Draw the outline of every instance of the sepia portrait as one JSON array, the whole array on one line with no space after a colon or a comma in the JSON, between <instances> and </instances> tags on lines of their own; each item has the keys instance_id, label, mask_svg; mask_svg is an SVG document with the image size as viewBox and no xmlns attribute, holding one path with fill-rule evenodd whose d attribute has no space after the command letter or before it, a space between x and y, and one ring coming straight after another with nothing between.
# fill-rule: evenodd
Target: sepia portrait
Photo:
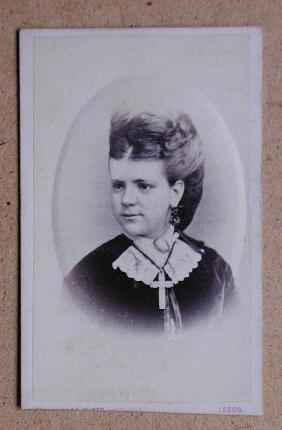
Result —
<instances>
[{"instance_id":1,"label":"sepia portrait","mask_svg":"<svg viewBox=\"0 0 282 430\"><path fill-rule=\"evenodd\" d=\"M116 113L112 118L109 140L109 160L108 164L111 186L113 212L122 230L122 234L100 246L79 262L66 278L67 285L79 297L93 305L93 311L96 315L102 312L113 318L116 323L124 324L130 327L140 326L172 333L191 323L195 317L204 317L219 316L234 296L234 282L230 266L212 249L205 246L203 242L188 237L183 231L192 221L203 192L204 169L204 158L201 140L191 119L186 113L179 114L175 119L145 112L137 115Z\"/></svg>"},{"instance_id":2,"label":"sepia portrait","mask_svg":"<svg viewBox=\"0 0 282 430\"><path fill-rule=\"evenodd\" d=\"M260 33L257 28L217 29L28 30L21 32L21 131L23 260L22 283L23 305L22 406L28 408L50 408L210 413L261 414L261 354L260 193Z\"/></svg>"}]
</instances>

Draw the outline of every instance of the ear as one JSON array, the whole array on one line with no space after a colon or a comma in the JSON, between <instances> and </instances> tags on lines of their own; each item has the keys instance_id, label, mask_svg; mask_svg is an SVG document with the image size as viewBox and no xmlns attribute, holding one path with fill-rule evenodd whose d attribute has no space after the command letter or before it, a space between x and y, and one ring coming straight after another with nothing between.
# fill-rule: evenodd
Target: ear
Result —
<instances>
[{"instance_id":1,"label":"ear","mask_svg":"<svg viewBox=\"0 0 282 430\"><path fill-rule=\"evenodd\" d=\"M178 180L172 185L171 189L172 193L171 198L171 206L172 208L177 207L183 195L185 188L185 186L183 180Z\"/></svg>"}]
</instances>

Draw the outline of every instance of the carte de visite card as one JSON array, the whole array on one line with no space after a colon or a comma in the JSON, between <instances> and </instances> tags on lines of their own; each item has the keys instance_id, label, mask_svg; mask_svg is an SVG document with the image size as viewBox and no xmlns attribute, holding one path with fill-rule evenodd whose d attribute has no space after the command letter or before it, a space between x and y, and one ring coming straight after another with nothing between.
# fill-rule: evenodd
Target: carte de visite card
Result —
<instances>
[{"instance_id":1,"label":"carte de visite card","mask_svg":"<svg viewBox=\"0 0 282 430\"><path fill-rule=\"evenodd\" d=\"M225 28L22 30L20 34L21 224L22 408L146 411L256 415L262 414L261 267L260 171L261 165L261 34L259 28Z\"/></svg>"}]
</instances>

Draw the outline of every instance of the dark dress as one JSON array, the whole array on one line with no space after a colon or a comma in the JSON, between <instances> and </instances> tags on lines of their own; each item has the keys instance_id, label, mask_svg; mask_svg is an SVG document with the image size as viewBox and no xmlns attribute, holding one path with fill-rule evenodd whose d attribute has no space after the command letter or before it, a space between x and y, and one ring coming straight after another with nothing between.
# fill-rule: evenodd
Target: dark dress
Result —
<instances>
[{"instance_id":1,"label":"dark dress","mask_svg":"<svg viewBox=\"0 0 282 430\"><path fill-rule=\"evenodd\" d=\"M133 242L122 234L97 248L81 260L71 271L64 280L68 290L79 304L90 312L102 322L121 325L131 329L135 328L164 331L164 311L158 307L158 289L153 288L129 278L118 268L114 271L112 264ZM179 239L185 242L202 254L202 258L197 267L182 281L176 284L173 288L178 304L181 315L183 328L191 326L196 321L209 319L218 314L230 303L234 293L234 283L230 266L212 249L205 246L203 242L197 241L180 232Z\"/></svg>"}]
</instances>

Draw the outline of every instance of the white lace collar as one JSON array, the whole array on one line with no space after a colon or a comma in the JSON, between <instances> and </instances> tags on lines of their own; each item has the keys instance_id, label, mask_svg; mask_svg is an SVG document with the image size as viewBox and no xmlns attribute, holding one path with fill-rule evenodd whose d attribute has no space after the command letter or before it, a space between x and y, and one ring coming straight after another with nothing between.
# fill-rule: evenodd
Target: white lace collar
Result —
<instances>
[{"instance_id":1,"label":"white lace collar","mask_svg":"<svg viewBox=\"0 0 282 430\"><path fill-rule=\"evenodd\" d=\"M180 240L177 234L177 237L174 236L174 245L170 256L167 262L163 267L158 263L159 261L164 259L163 253L160 253L158 262L155 259L156 249L151 246L150 241L146 245L146 252L144 249L145 242L143 242L142 250L140 242L135 243L136 247L139 243L140 250L133 245L131 245L111 264L114 269L118 268L130 278L135 280L140 281L149 286L153 286L152 283L161 270L161 267L167 274L174 285L188 277L190 274L197 266L202 257L201 253L196 251L186 243ZM151 262L150 259L154 261L156 265ZM148 255L149 259L148 259L144 254ZM152 256L152 248L154 252ZM168 259L166 255L165 260Z\"/></svg>"},{"instance_id":2,"label":"white lace collar","mask_svg":"<svg viewBox=\"0 0 282 430\"><path fill-rule=\"evenodd\" d=\"M155 240L148 238L139 238L134 241L134 245L140 250L144 253L155 262L157 266L162 267L165 263L169 254L171 248L176 240L180 235L174 231L174 228L171 224L164 235L160 238Z\"/></svg>"}]
</instances>

